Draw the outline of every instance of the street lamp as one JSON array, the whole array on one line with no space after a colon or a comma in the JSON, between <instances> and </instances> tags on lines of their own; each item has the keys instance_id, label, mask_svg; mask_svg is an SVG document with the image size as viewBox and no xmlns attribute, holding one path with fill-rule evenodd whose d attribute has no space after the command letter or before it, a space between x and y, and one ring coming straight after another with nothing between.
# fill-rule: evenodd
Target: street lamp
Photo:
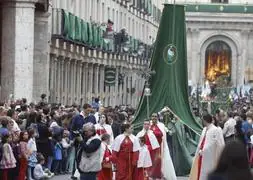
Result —
<instances>
[{"instance_id":1,"label":"street lamp","mask_svg":"<svg viewBox=\"0 0 253 180\"><path fill-rule=\"evenodd\" d=\"M154 75L156 72L154 70L150 70L152 69L147 67L143 69L142 69L138 72L136 73L139 75L145 80L145 83L144 96L146 96L147 102L147 117L149 120L149 113L150 115L149 109L150 111L149 106L149 98L151 95L151 91L149 81L152 75Z\"/></svg>"},{"instance_id":2,"label":"street lamp","mask_svg":"<svg viewBox=\"0 0 253 180\"><path fill-rule=\"evenodd\" d=\"M149 98L151 95L151 91L149 87L146 87L144 90L144 96L146 96L147 100L147 117L149 120Z\"/></svg>"}]
</instances>

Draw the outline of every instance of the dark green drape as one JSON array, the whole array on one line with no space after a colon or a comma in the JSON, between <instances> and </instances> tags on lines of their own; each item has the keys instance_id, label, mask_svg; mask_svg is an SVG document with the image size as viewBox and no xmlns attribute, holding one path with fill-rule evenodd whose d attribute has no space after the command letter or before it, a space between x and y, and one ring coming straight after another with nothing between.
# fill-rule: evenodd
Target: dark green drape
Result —
<instances>
[{"instance_id":1,"label":"dark green drape","mask_svg":"<svg viewBox=\"0 0 253 180\"><path fill-rule=\"evenodd\" d=\"M156 71L156 74L151 76L150 85L152 95L149 97L150 113L157 112L161 110L164 106L168 106L181 120L177 122L187 131L187 135L194 141L197 136L196 134L200 134L201 130L201 126L192 115L188 99L188 88L187 65L186 42L185 14L183 5L172 5L166 4L164 8L156 40L156 44L151 61L151 69ZM189 151L187 145L186 132L181 132L178 131L172 144L177 147L176 153L177 152L181 154L174 155L181 158L176 158L177 167L184 167L176 169L178 175L184 175L190 172L191 158L190 154L193 153ZM137 131L142 128L143 120L147 118L147 105L146 97L142 96L135 115L134 126ZM175 53L170 60L169 49Z\"/></svg>"}]
</instances>

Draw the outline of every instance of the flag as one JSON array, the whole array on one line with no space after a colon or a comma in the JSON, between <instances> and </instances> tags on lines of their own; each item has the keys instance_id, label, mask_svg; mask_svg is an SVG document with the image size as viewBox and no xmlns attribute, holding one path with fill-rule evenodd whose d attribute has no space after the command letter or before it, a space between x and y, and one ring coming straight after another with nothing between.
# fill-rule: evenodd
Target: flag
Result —
<instances>
[{"instance_id":1,"label":"flag","mask_svg":"<svg viewBox=\"0 0 253 180\"><path fill-rule=\"evenodd\" d=\"M184 129L188 129L188 134L200 134L202 127L195 119L192 114L188 99L188 88L187 65L187 58L185 17L184 6L182 5L177 5L165 4L163 11L157 36L154 51L151 60L150 68L156 72L155 75L152 75L149 83L152 95L149 98L149 116L155 112L159 112L163 107L167 106L181 119L176 124L177 133L174 138L172 147L173 160L177 175L185 175L190 172L192 160L191 153L194 153L195 149L190 152L190 148L186 145L191 142L188 138ZM147 100L145 96L142 96L133 121L135 129L141 129L143 124L143 120L147 118ZM196 148L196 145L192 145Z\"/></svg>"}]
</instances>

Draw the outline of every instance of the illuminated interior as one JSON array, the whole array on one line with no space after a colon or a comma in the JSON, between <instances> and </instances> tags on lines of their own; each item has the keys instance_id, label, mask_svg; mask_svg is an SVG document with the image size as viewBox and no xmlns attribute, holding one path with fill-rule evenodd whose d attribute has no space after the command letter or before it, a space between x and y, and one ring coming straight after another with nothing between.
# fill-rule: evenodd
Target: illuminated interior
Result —
<instances>
[{"instance_id":1,"label":"illuminated interior","mask_svg":"<svg viewBox=\"0 0 253 180\"><path fill-rule=\"evenodd\" d=\"M221 41L216 41L212 43L207 47L205 55L205 75L206 79L212 82L216 80L218 77L222 75L231 76L231 50L230 48L225 42Z\"/></svg>"}]
</instances>

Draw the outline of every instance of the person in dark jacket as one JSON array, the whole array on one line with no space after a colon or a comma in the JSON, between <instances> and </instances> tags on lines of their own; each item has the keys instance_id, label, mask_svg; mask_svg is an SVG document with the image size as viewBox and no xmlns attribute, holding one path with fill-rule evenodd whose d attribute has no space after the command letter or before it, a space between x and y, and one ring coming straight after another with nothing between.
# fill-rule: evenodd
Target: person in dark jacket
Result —
<instances>
[{"instance_id":1,"label":"person in dark jacket","mask_svg":"<svg viewBox=\"0 0 253 180\"><path fill-rule=\"evenodd\" d=\"M44 119L43 118L42 114L39 113L36 117L36 119L38 131L39 136L36 141L37 145L38 151L39 152L45 157L47 166L48 169L51 170L52 160L53 154L53 150L51 147L51 134L49 130L49 129L46 124L46 120Z\"/></svg>"},{"instance_id":2,"label":"person in dark jacket","mask_svg":"<svg viewBox=\"0 0 253 180\"><path fill-rule=\"evenodd\" d=\"M80 135L80 131L82 130L83 125L90 122L91 123L96 124L96 120L95 116L90 114L90 110L91 106L88 104L84 104L83 107L83 111L80 112L80 113L73 117L73 118L70 124L71 139L75 140L74 141L74 147L72 147L72 152L74 153L71 153L71 157L73 156L74 158L72 159L75 159L77 151L77 146L78 148L79 144L75 139ZM72 170L72 174L71 178L74 179L75 167L76 166L75 162L73 162L73 166L74 168Z\"/></svg>"},{"instance_id":3,"label":"person in dark jacket","mask_svg":"<svg viewBox=\"0 0 253 180\"><path fill-rule=\"evenodd\" d=\"M109 114L107 119L108 119L106 123L107 124L111 125L113 133L114 138L115 138L119 135L121 134L121 127L120 123L118 123L115 121L113 120L117 118L116 117L115 114L113 117L113 114Z\"/></svg>"},{"instance_id":4,"label":"person in dark jacket","mask_svg":"<svg viewBox=\"0 0 253 180\"><path fill-rule=\"evenodd\" d=\"M84 124L90 122L94 124L96 124L96 120L94 116L90 114L90 110L91 106L88 104L84 104L83 107L83 111L80 112L80 113L73 117L73 118L70 125L70 129L73 133L73 131L77 131L81 130Z\"/></svg>"},{"instance_id":5,"label":"person in dark jacket","mask_svg":"<svg viewBox=\"0 0 253 180\"><path fill-rule=\"evenodd\" d=\"M216 169L209 176L208 180L253 180L248 161L247 153L245 147L245 146L242 142L237 140L238 141L232 141L227 144L226 145L221 155Z\"/></svg>"}]
</instances>

